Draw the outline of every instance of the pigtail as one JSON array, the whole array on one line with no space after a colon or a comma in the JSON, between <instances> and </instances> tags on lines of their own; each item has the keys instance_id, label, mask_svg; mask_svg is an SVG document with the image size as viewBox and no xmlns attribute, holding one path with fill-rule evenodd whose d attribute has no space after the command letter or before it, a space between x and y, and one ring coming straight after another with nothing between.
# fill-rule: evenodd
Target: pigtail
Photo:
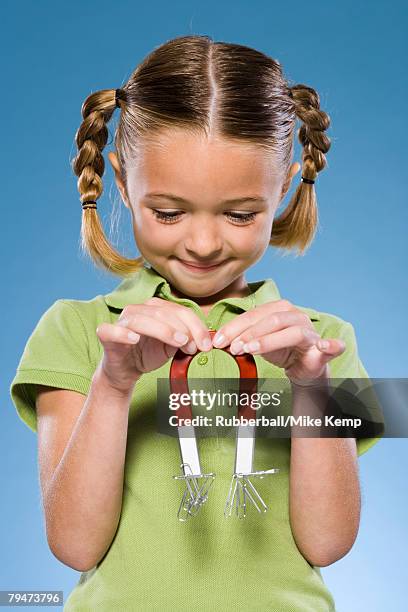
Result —
<instances>
[{"instance_id":1,"label":"pigtail","mask_svg":"<svg viewBox=\"0 0 408 612\"><path fill-rule=\"evenodd\" d=\"M78 178L77 185L83 206L81 230L81 251L88 253L93 261L100 267L122 277L133 273L142 267L144 258L129 259L122 256L110 243L107 239L96 207L96 202L103 192L102 176L105 170L105 163L102 153L108 139L108 130L106 125L111 118L116 106L115 88L96 92L87 97L82 106L81 110L83 121L76 134L75 139L79 151L72 162L72 168ZM95 202L90 206L84 202Z\"/></svg>"},{"instance_id":2,"label":"pigtail","mask_svg":"<svg viewBox=\"0 0 408 612\"><path fill-rule=\"evenodd\" d=\"M323 133L330 125L330 116L320 109L320 102L318 94L314 89L300 83L292 87L289 91L289 95L294 101L296 115L303 123L298 132L298 138L303 147L301 176L306 179L315 180L319 172L323 170L326 165L325 153L330 149L330 139ZM298 186L288 205L281 215L274 220L271 241L271 245L287 249L297 247L302 255L313 239L318 223L318 213L316 195L314 185L301 181Z\"/></svg>"}]
</instances>

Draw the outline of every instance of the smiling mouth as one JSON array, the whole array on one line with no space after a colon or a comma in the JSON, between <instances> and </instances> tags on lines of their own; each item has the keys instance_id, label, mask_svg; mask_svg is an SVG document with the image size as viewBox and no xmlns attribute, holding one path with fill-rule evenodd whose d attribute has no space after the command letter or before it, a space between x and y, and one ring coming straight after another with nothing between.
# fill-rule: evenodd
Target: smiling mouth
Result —
<instances>
[{"instance_id":1,"label":"smiling mouth","mask_svg":"<svg viewBox=\"0 0 408 612\"><path fill-rule=\"evenodd\" d=\"M180 263L181 263L188 269L192 271L199 272L204 272L214 270L218 268L222 265L229 260L225 260L217 264L209 266L196 265L188 263L180 259L179 258Z\"/></svg>"}]
</instances>

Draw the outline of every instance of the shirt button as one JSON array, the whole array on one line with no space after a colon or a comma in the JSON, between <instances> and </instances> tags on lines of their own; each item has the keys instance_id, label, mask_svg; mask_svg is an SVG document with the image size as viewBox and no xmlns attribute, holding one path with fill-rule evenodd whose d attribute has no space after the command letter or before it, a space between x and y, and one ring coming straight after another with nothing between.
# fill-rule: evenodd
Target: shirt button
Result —
<instances>
[{"instance_id":1,"label":"shirt button","mask_svg":"<svg viewBox=\"0 0 408 612\"><path fill-rule=\"evenodd\" d=\"M197 360L199 365L205 365L208 361L208 357L205 355L201 355Z\"/></svg>"},{"instance_id":2,"label":"shirt button","mask_svg":"<svg viewBox=\"0 0 408 612\"><path fill-rule=\"evenodd\" d=\"M208 329L210 330L214 330L214 328L212 322L208 322Z\"/></svg>"}]
</instances>

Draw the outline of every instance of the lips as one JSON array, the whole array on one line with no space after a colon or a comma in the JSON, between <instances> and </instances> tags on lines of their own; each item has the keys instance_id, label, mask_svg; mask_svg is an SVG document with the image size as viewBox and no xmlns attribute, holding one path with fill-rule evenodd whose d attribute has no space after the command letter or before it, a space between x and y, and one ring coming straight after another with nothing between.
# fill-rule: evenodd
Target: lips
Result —
<instances>
[{"instance_id":1,"label":"lips","mask_svg":"<svg viewBox=\"0 0 408 612\"><path fill-rule=\"evenodd\" d=\"M224 262L224 261L218 263L210 266L204 266L199 264L195 264L188 262L187 262L180 259L178 260L187 268L192 271L202 272L209 271L213 270L221 266Z\"/></svg>"}]
</instances>

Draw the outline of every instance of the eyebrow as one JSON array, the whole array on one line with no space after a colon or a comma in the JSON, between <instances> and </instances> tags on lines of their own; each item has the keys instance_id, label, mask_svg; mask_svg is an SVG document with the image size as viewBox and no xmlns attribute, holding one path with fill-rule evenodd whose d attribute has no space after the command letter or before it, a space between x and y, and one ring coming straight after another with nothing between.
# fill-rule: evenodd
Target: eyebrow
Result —
<instances>
[{"instance_id":1,"label":"eyebrow","mask_svg":"<svg viewBox=\"0 0 408 612\"><path fill-rule=\"evenodd\" d=\"M220 204L237 204L247 202L267 202L266 198L259 196L244 196L244 197L222 200ZM177 203L181 203L190 204L191 202L179 196L173 194L158 192L151 192L146 194L145 193L145 197L160 197L168 199L173 201Z\"/></svg>"}]
</instances>

